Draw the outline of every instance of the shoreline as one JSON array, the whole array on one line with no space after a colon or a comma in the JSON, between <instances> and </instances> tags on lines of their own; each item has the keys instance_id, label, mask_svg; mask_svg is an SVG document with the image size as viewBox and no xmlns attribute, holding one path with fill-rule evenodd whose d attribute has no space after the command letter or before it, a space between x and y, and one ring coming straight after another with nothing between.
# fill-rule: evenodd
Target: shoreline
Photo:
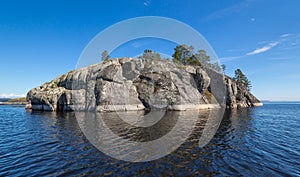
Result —
<instances>
[{"instance_id":1,"label":"shoreline","mask_svg":"<svg viewBox=\"0 0 300 177\"><path fill-rule=\"evenodd\" d=\"M14 102L16 103L12 102L0 102L0 105L24 105L25 106L27 104L29 103L23 102Z\"/></svg>"}]
</instances>

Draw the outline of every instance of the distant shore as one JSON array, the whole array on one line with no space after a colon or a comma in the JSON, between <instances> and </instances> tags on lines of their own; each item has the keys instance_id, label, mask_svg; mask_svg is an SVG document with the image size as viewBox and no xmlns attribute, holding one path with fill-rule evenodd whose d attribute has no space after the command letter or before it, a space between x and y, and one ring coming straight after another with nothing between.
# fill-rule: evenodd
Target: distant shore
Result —
<instances>
[{"instance_id":1,"label":"distant shore","mask_svg":"<svg viewBox=\"0 0 300 177\"><path fill-rule=\"evenodd\" d=\"M29 102L27 102L25 97L21 97L23 98L8 99L10 100L0 102L0 105L24 105L24 106Z\"/></svg>"},{"instance_id":2,"label":"distant shore","mask_svg":"<svg viewBox=\"0 0 300 177\"><path fill-rule=\"evenodd\" d=\"M26 102L27 103L23 102L17 103L19 102L14 103L4 102L0 102L0 105L24 105L24 106L28 103Z\"/></svg>"}]
</instances>

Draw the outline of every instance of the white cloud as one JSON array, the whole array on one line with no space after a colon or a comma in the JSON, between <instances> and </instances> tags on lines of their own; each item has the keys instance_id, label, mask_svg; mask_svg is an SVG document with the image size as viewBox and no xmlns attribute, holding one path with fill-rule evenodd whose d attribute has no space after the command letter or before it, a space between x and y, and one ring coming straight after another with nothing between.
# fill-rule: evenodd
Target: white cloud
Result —
<instances>
[{"instance_id":1,"label":"white cloud","mask_svg":"<svg viewBox=\"0 0 300 177\"><path fill-rule=\"evenodd\" d=\"M228 62L229 61L243 58L249 56L251 56L266 52L270 50L276 46L280 44L281 45L277 48L280 50L289 50L298 48L300 36L300 34L294 34L286 33L279 36L279 39L277 38L276 42L270 42L264 41L257 43L260 45L264 45L263 47L259 48L245 54L239 56L235 56L221 57L219 59L224 62ZM231 52L231 50L230 50L226 52ZM285 59L287 59L286 56Z\"/></svg>"},{"instance_id":2,"label":"white cloud","mask_svg":"<svg viewBox=\"0 0 300 177\"><path fill-rule=\"evenodd\" d=\"M253 51L246 54L247 56L251 55L255 55L258 54L263 53L271 49L279 44L279 42L274 42L270 43L267 45L257 49Z\"/></svg>"},{"instance_id":3,"label":"white cloud","mask_svg":"<svg viewBox=\"0 0 300 177\"><path fill-rule=\"evenodd\" d=\"M237 14L243 10L249 7L253 1L254 0L245 0L243 1L239 1L238 3L234 4L231 6L224 8L220 10L218 10L203 18L202 20L205 21L216 20L214 19L222 18L222 17L234 14Z\"/></svg>"},{"instance_id":4,"label":"white cloud","mask_svg":"<svg viewBox=\"0 0 300 177\"><path fill-rule=\"evenodd\" d=\"M274 42L270 43L260 48L254 50L250 52L240 56L235 56L223 57L219 58L221 62L227 62L229 61L238 59L243 58L247 56L251 56L266 52L267 51L278 45L281 42Z\"/></svg>"},{"instance_id":5,"label":"white cloud","mask_svg":"<svg viewBox=\"0 0 300 177\"><path fill-rule=\"evenodd\" d=\"M286 33L288 34L283 34L279 37L283 38L291 36L291 34Z\"/></svg>"},{"instance_id":6,"label":"white cloud","mask_svg":"<svg viewBox=\"0 0 300 177\"><path fill-rule=\"evenodd\" d=\"M298 43L294 42L290 44L293 46L298 45L296 44Z\"/></svg>"},{"instance_id":7,"label":"white cloud","mask_svg":"<svg viewBox=\"0 0 300 177\"><path fill-rule=\"evenodd\" d=\"M270 57L266 59L271 60L278 61L283 60L288 60L297 59L294 57Z\"/></svg>"},{"instance_id":8,"label":"white cloud","mask_svg":"<svg viewBox=\"0 0 300 177\"><path fill-rule=\"evenodd\" d=\"M132 47L135 48L139 48L143 46L144 44L140 42L136 41L137 42L132 43Z\"/></svg>"},{"instance_id":9,"label":"white cloud","mask_svg":"<svg viewBox=\"0 0 300 177\"><path fill-rule=\"evenodd\" d=\"M143 4L145 6L149 6L150 5L150 1L144 1Z\"/></svg>"},{"instance_id":10,"label":"white cloud","mask_svg":"<svg viewBox=\"0 0 300 177\"><path fill-rule=\"evenodd\" d=\"M5 94L0 94L0 98L15 98L24 97L27 95L23 94L15 94L13 93L7 94L3 93Z\"/></svg>"},{"instance_id":11,"label":"white cloud","mask_svg":"<svg viewBox=\"0 0 300 177\"><path fill-rule=\"evenodd\" d=\"M239 59L245 57L243 56L232 56L228 57L222 57L218 59L222 62L227 62L233 60Z\"/></svg>"}]
</instances>

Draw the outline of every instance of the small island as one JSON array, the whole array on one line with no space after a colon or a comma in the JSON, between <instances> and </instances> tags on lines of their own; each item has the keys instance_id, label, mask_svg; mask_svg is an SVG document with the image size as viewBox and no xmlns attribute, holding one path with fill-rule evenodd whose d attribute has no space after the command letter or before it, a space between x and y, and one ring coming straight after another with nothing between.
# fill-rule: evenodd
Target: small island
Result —
<instances>
[{"instance_id":1,"label":"small island","mask_svg":"<svg viewBox=\"0 0 300 177\"><path fill-rule=\"evenodd\" d=\"M25 105L29 103L26 101L26 97L22 97L20 98L6 99L0 100L0 105Z\"/></svg>"},{"instance_id":2,"label":"small island","mask_svg":"<svg viewBox=\"0 0 300 177\"><path fill-rule=\"evenodd\" d=\"M207 109L223 107L230 108L241 108L246 107L261 106L262 104L257 98L250 93L250 83L240 69L236 70L236 77L232 78L223 74L220 69L225 67L221 67L216 63L212 63L204 50L194 52L192 46L180 45L175 48L173 56L173 60L160 58L159 54L147 49L142 56L135 58L118 58L110 59L106 50L102 54L103 62L98 63L87 67L71 71L53 80L33 89L28 92L26 108L34 110L53 111L96 111L100 112L113 111L126 111L150 109L164 109L181 111L191 109Z\"/></svg>"}]
</instances>

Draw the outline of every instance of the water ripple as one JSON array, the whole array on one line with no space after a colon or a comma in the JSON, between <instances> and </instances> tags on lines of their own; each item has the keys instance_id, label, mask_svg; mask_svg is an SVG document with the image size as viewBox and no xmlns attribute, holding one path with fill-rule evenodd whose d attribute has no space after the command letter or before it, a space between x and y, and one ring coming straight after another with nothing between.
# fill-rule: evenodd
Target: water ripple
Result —
<instances>
[{"instance_id":1,"label":"water ripple","mask_svg":"<svg viewBox=\"0 0 300 177\"><path fill-rule=\"evenodd\" d=\"M193 132L185 143L172 153L160 159L154 161L141 163L131 163L117 160L109 157L99 151L89 143L81 131L73 113L65 113L25 112L23 108L15 108L8 106L0 106L0 176L121 176L236 176L240 175L247 176L300 176L300 104L294 105L279 104L273 105L266 105L264 107L226 112L217 133L209 144L201 148L197 146L206 120L203 117L199 119ZM168 126L163 129L154 126L146 131L133 127L120 129L116 128L125 124L115 119L105 121L116 127L114 131L119 135L133 140L146 141L160 137L164 132L168 131ZM117 139L110 139L110 137L103 137L117 144Z\"/></svg>"}]
</instances>

